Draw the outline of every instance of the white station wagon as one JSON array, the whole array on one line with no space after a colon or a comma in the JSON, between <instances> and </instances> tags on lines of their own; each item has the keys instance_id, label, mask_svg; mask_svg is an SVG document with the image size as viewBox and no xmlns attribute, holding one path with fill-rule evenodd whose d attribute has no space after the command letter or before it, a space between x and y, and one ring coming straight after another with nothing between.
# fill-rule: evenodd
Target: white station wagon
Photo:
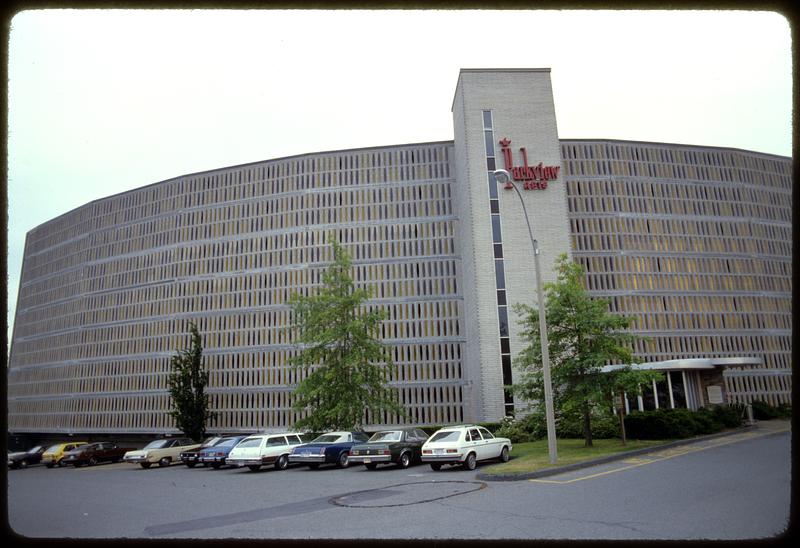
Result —
<instances>
[{"instance_id":1,"label":"white station wagon","mask_svg":"<svg viewBox=\"0 0 800 548\"><path fill-rule=\"evenodd\" d=\"M239 467L246 466L252 471L258 471L262 465L273 464L277 470L285 470L289 463L289 454L293 447L303 444L299 433L263 434L250 436L242 440L231 450L226 459L226 464Z\"/></svg>"},{"instance_id":2,"label":"white station wagon","mask_svg":"<svg viewBox=\"0 0 800 548\"><path fill-rule=\"evenodd\" d=\"M474 425L464 425L443 428L434 433L422 446L422 462L428 462L433 470L439 470L443 464L459 464L469 470L475 470L478 461L497 459L506 463L509 459L509 453L512 449L511 441L507 438L494 437L486 428Z\"/></svg>"}]
</instances>

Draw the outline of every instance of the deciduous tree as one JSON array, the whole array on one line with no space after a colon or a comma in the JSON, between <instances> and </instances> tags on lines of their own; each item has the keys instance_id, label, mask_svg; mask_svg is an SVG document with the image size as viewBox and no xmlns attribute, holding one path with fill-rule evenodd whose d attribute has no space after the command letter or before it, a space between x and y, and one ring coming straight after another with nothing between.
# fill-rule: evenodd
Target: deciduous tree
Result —
<instances>
[{"instance_id":1,"label":"deciduous tree","mask_svg":"<svg viewBox=\"0 0 800 548\"><path fill-rule=\"evenodd\" d=\"M636 337L629 330L633 318L609 312L608 300L590 297L584 286L585 272L582 266L569 260L565 253L556 262L557 281L544 284L547 328L554 400L557 416L578 416L582 418L585 446L592 446L591 420L594 410L601 406L610 407L610 396L622 387L630 388L660 376L657 372L631 370L630 365L635 362L631 348ZM544 401L544 388L542 378L538 309L524 304L516 304L515 309L524 327L522 337L529 344L514 360L515 367L522 372L520 382L513 386L512 390L534 404ZM601 368L608 363L624 364L619 370L602 374Z\"/></svg>"}]
</instances>

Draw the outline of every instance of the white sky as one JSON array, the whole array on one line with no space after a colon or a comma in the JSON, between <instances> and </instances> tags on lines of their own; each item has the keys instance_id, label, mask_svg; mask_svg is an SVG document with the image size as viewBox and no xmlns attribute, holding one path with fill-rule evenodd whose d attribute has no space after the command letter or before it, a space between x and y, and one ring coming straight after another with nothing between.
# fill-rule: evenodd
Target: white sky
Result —
<instances>
[{"instance_id":1,"label":"white sky","mask_svg":"<svg viewBox=\"0 0 800 548\"><path fill-rule=\"evenodd\" d=\"M194 172L308 152L453 139L451 105L460 68L550 67L560 138L609 138L733 147L791 156L791 27L779 13L706 11L208 11L48 10L19 12L12 20L9 46L8 187L8 335L10 341L26 232L35 226L94 199Z\"/></svg>"}]
</instances>

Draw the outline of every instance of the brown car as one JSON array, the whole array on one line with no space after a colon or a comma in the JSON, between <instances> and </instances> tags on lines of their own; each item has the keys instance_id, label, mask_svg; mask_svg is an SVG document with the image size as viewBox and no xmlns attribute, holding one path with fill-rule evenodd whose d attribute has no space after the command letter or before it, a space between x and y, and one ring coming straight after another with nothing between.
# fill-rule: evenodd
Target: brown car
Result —
<instances>
[{"instance_id":1,"label":"brown car","mask_svg":"<svg viewBox=\"0 0 800 548\"><path fill-rule=\"evenodd\" d=\"M84 464L91 466L103 461L117 462L122 460L123 454L134 449L131 447L121 447L112 442L98 442L80 446L71 451L65 453L62 459L62 464L65 465L71 464L78 468Z\"/></svg>"}]
</instances>

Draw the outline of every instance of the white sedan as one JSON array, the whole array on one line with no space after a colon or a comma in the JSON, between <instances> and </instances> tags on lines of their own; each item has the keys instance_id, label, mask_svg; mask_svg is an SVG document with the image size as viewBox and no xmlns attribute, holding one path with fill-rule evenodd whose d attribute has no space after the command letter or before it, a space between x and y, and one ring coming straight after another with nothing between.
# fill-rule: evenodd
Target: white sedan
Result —
<instances>
[{"instance_id":1,"label":"white sedan","mask_svg":"<svg viewBox=\"0 0 800 548\"><path fill-rule=\"evenodd\" d=\"M152 464L157 463L162 467L170 466L174 462L181 463L180 454L183 451L189 451L199 448L201 444L195 442L188 438L164 438L152 441L141 450L135 450L126 452L123 457L123 461L131 463L138 463L143 468L149 468Z\"/></svg>"},{"instance_id":2,"label":"white sedan","mask_svg":"<svg viewBox=\"0 0 800 548\"><path fill-rule=\"evenodd\" d=\"M497 459L506 463L509 459L509 453L512 449L511 441L507 438L494 437L486 428L474 425L466 425L442 428L432 435L422 446L422 462L428 462L433 470L439 470L443 464L458 464L469 470L475 470L478 461Z\"/></svg>"}]
</instances>

